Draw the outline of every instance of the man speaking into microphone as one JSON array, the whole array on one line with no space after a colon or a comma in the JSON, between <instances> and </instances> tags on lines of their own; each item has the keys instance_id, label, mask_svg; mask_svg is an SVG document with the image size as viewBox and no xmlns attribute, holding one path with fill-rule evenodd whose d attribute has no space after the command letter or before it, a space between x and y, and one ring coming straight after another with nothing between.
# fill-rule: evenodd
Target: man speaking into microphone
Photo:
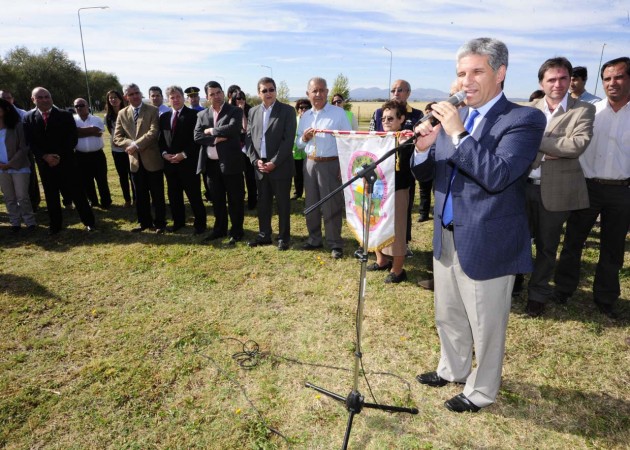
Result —
<instances>
[{"instance_id":1,"label":"man speaking into microphone","mask_svg":"<svg viewBox=\"0 0 630 450\"><path fill-rule=\"evenodd\" d=\"M441 347L441 357L436 371L416 376L419 383L438 388L452 382L465 384L463 392L445 402L446 409L457 412L476 412L494 402L500 386L506 331L515 274L532 271L532 260L525 199L526 174L540 146L546 123L544 113L533 108L520 106L507 100L502 91L508 64L508 50L504 43L490 38L476 38L463 45L456 54L458 87L466 92L465 107L460 109L448 102L440 102L433 106L433 115L440 123L434 126L428 120L415 127L417 137L412 172L421 181L434 176L435 190L434 240L435 316ZM473 370L473 348L477 364Z\"/></svg>"}]
</instances>

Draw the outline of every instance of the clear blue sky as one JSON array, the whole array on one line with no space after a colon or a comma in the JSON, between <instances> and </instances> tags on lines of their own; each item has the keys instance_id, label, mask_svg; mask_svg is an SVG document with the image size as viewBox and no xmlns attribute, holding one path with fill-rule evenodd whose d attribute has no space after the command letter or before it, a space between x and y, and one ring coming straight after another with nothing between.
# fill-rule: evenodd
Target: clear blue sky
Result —
<instances>
[{"instance_id":1,"label":"clear blue sky","mask_svg":"<svg viewBox=\"0 0 630 450\"><path fill-rule=\"evenodd\" d=\"M22 44L34 52L46 47L59 47L83 67L77 9L92 6L110 6L105 10L82 10L81 17L88 69L116 73L122 83L137 82L146 96L149 85L165 87L172 84L202 87L210 78L225 84L239 84L247 93L255 93L257 79L272 74L276 82L287 81L291 96L303 95L309 77L321 76L331 81L341 72L349 78L351 88L368 87L387 87L391 56L383 47L393 52L392 79L406 78L414 88L433 88L447 91L454 76L454 54L462 43L473 37L488 36L503 40L511 52L505 91L509 97L526 97L537 87L537 69L546 58L560 55L568 57L574 65L585 65L589 70L588 90L593 93L603 44L605 61L620 56L630 56L630 0L596 0L551 1L547 0L459 0L451 1L423 0L329 0L307 1L197 0L84 0L14 1L4 0L0 20L0 54L5 55L9 49Z\"/></svg>"}]
</instances>

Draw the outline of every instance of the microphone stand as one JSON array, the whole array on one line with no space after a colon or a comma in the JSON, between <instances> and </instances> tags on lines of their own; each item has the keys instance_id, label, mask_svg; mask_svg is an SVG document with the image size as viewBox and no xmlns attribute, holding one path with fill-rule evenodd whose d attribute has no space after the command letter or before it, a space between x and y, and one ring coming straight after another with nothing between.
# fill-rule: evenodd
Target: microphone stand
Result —
<instances>
[{"instance_id":1,"label":"microphone stand","mask_svg":"<svg viewBox=\"0 0 630 450\"><path fill-rule=\"evenodd\" d=\"M368 247L373 188L377 178L375 169L381 162L390 157L398 150L411 143L406 143L387 152L378 160L368 165L364 165L362 169L353 177L341 186L304 211L305 215L310 213L359 178L363 178L365 183L365 199L363 213L364 222L363 233L363 251L360 261L361 262L356 320L356 348L354 354L353 386L351 391L346 397L306 382L305 386L325 395L344 404L349 413L342 449L347 449L354 416L361 412L363 408L375 409L392 412L400 412L412 414L418 414L418 409L393 406L365 402L364 397L358 389L359 375L362 355L361 346L362 329L368 255L367 251Z\"/></svg>"}]
</instances>

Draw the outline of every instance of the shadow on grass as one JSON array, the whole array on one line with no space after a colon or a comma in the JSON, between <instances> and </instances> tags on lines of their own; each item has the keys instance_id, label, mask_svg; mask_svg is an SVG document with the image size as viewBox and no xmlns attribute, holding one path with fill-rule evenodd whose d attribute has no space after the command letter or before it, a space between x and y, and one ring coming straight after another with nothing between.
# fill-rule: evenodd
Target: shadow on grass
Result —
<instances>
[{"instance_id":1,"label":"shadow on grass","mask_svg":"<svg viewBox=\"0 0 630 450\"><path fill-rule=\"evenodd\" d=\"M505 406L491 412L497 415L531 422L537 426L561 433L567 433L598 441L598 446L604 443L606 448L621 448L628 445L630 425L630 401L613 397L603 392L587 392L579 390L553 387L546 385L535 385L508 379L503 382L501 390L502 402Z\"/></svg>"},{"instance_id":2,"label":"shadow on grass","mask_svg":"<svg viewBox=\"0 0 630 450\"><path fill-rule=\"evenodd\" d=\"M0 273L0 292L15 297L28 297L33 296L41 298L58 299L59 297L40 284L33 278L25 276L21 276L8 273Z\"/></svg>"},{"instance_id":3,"label":"shadow on grass","mask_svg":"<svg viewBox=\"0 0 630 450\"><path fill-rule=\"evenodd\" d=\"M616 303L615 308L619 317L616 319L611 319L599 312L593 300L590 282L582 280L581 285L571 298L569 298L566 304L557 304L553 302L548 303L542 316L536 319L528 319L532 320L571 321L580 321L591 324L597 328L624 328L630 325L630 300L619 298ZM525 310L527 299L527 293L525 288L523 293L513 299L512 306L512 312L527 317Z\"/></svg>"}]
</instances>

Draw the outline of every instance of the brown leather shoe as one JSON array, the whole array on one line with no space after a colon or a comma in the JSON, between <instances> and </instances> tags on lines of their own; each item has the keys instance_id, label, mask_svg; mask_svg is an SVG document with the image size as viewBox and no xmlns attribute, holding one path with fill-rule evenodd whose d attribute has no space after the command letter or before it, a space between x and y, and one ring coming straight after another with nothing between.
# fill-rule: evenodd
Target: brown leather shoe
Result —
<instances>
[{"instance_id":1,"label":"brown leather shoe","mask_svg":"<svg viewBox=\"0 0 630 450\"><path fill-rule=\"evenodd\" d=\"M418 286L424 289L432 291L434 290L434 279L432 278L430 279L422 280L417 283Z\"/></svg>"}]
</instances>

